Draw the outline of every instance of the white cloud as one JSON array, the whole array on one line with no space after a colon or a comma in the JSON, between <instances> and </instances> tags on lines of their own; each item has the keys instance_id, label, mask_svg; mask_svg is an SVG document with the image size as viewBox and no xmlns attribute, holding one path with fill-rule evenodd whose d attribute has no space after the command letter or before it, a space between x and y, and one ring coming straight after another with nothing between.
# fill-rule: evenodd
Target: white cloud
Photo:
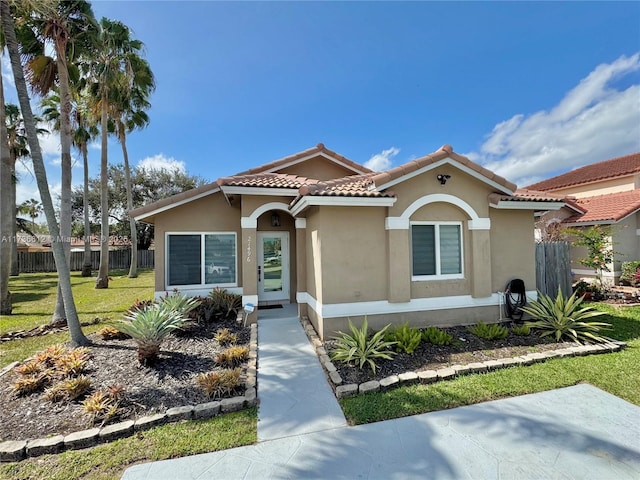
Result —
<instances>
[{"instance_id":1,"label":"white cloud","mask_svg":"<svg viewBox=\"0 0 640 480\"><path fill-rule=\"evenodd\" d=\"M552 109L528 114L519 113L495 126L478 152L471 152L464 155L523 187L524 186L578 167L640 150L640 85L635 84L623 89L616 89L611 83L640 69L640 53L628 57L622 56L610 64L600 64L575 87Z\"/></svg>"},{"instance_id":2,"label":"white cloud","mask_svg":"<svg viewBox=\"0 0 640 480\"><path fill-rule=\"evenodd\" d=\"M384 150L381 152L372 156L367 162L365 162L364 166L372 170L377 171L381 171L389 169L392 165L392 161L397 155L400 151L400 149L395 147L391 147L391 148Z\"/></svg>"},{"instance_id":3,"label":"white cloud","mask_svg":"<svg viewBox=\"0 0 640 480\"><path fill-rule=\"evenodd\" d=\"M150 157L147 157L138 162L137 168L145 170L163 170L161 169L172 171L176 170L183 173L186 173L185 162L177 160L172 157L167 157L161 153Z\"/></svg>"}]
</instances>

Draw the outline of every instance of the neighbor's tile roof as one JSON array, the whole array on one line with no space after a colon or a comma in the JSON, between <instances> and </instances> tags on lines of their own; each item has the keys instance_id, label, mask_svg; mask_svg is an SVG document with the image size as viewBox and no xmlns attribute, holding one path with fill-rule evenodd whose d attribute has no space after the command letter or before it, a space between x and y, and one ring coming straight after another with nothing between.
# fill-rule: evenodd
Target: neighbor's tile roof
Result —
<instances>
[{"instance_id":1,"label":"neighbor's tile roof","mask_svg":"<svg viewBox=\"0 0 640 480\"><path fill-rule=\"evenodd\" d=\"M383 185L391 181L427 166L433 164L446 158L451 158L455 160L459 163L504 187L507 191L515 191L517 187L515 184L496 174L463 156L453 152L453 148L447 143L435 152L386 171L378 173L372 178L376 185Z\"/></svg>"},{"instance_id":2,"label":"neighbor's tile roof","mask_svg":"<svg viewBox=\"0 0 640 480\"><path fill-rule=\"evenodd\" d=\"M547 191L604 180L628 175L640 172L640 152L600 162L582 167L552 178L530 185L528 188Z\"/></svg>"},{"instance_id":3,"label":"neighbor's tile roof","mask_svg":"<svg viewBox=\"0 0 640 480\"><path fill-rule=\"evenodd\" d=\"M563 221L567 223L615 222L619 221L640 209L640 190L628 191L576 199L575 203L587 213L575 215Z\"/></svg>"},{"instance_id":4,"label":"neighbor's tile roof","mask_svg":"<svg viewBox=\"0 0 640 480\"><path fill-rule=\"evenodd\" d=\"M565 202L566 198L552 195L545 192L538 191L527 189L517 189L513 195L507 195L496 193L489 194L489 199L492 204L497 204L501 201L524 202L538 202L542 203L549 202Z\"/></svg>"},{"instance_id":5,"label":"neighbor's tile roof","mask_svg":"<svg viewBox=\"0 0 640 480\"><path fill-rule=\"evenodd\" d=\"M262 187L260 188L281 188L298 189L305 185L318 183L318 180L311 179L295 175L271 173L257 173L259 174L237 175L218 179L217 184L222 187L223 186Z\"/></svg>"},{"instance_id":6,"label":"neighbor's tile roof","mask_svg":"<svg viewBox=\"0 0 640 480\"><path fill-rule=\"evenodd\" d=\"M323 143L318 143L316 146L303 151L263 165L238 173L237 176L251 174L270 172L293 162L312 155L323 153L333 158L350 167L354 170L361 173L372 173L373 171L368 168L349 159L325 147Z\"/></svg>"}]
</instances>

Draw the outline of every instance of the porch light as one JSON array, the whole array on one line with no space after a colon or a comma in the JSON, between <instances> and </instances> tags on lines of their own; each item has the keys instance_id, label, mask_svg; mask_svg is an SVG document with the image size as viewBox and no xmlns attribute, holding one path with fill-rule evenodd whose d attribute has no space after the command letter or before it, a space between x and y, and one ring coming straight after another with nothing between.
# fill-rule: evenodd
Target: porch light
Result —
<instances>
[{"instance_id":1,"label":"porch light","mask_svg":"<svg viewBox=\"0 0 640 480\"><path fill-rule=\"evenodd\" d=\"M271 216L271 226L274 227L279 227L280 225L280 218L279 214L274 212Z\"/></svg>"},{"instance_id":2,"label":"porch light","mask_svg":"<svg viewBox=\"0 0 640 480\"><path fill-rule=\"evenodd\" d=\"M446 184L447 180L451 178L451 175L447 174L438 174L436 178L440 183L440 184L444 186Z\"/></svg>"}]
</instances>

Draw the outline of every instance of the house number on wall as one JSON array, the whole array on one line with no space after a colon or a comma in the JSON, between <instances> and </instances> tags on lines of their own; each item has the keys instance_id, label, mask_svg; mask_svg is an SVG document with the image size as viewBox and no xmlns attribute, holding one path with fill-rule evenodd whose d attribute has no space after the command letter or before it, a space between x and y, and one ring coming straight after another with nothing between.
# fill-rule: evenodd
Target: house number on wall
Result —
<instances>
[{"instance_id":1,"label":"house number on wall","mask_svg":"<svg viewBox=\"0 0 640 480\"><path fill-rule=\"evenodd\" d=\"M246 260L248 264L249 263L251 262L251 236L249 236L247 240L247 256Z\"/></svg>"}]
</instances>

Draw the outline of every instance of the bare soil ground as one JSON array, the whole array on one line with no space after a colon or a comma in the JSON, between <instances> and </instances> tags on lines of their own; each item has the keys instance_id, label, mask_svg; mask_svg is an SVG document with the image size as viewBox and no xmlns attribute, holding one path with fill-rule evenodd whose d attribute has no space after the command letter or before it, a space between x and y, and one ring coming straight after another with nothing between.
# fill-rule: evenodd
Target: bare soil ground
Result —
<instances>
[{"instance_id":1,"label":"bare soil ground","mask_svg":"<svg viewBox=\"0 0 640 480\"><path fill-rule=\"evenodd\" d=\"M95 334L88 337L94 344L89 347L91 356L86 374L91 379L92 391L116 384L124 386L123 412L115 421L130 419L164 411L172 407L202 403L210 401L196 383L196 375L218 369L214 358L223 348L212 338L218 329L226 327L238 335L239 344L248 344L250 331L233 320L226 320L204 325L193 324L173 334L162 344L159 361L151 368L140 366L137 360L136 347L134 340L103 340ZM53 403L45 399L43 393L21 396L14 393L12 386L19 375L13 371L0 378L0 441L34 439L92 428L89 415L84 412L80 400L67 403Z\"/></svg>"},{"instance_id":2,"label":"bare soil ground","mask_svg":"<svg viewBox=\"0 0 640 480\"><path fill-rule=\"evenodd\" d=\"M392 360L381 360L377 362L377 367L375 375L368 366L361 370L355 366L337 362L333 362L345 383L362 383L372 380L380 380L389 376L411 371L419 371L443 368L454 365L463 365L471 363L520 356L524 354L564 348L576 345L571 343L556 343L542 339L533 333L527 336L519 336L512 333L504 340L485 340L475 336L465 327L442 328L454 337L453 343L448 346L440 346L422 341L417 349L412 354L402 353L397 353ZM336 341L332 340L325 342L325 346L329 352L335 347Z\"/></svg>"}]
</instances>

